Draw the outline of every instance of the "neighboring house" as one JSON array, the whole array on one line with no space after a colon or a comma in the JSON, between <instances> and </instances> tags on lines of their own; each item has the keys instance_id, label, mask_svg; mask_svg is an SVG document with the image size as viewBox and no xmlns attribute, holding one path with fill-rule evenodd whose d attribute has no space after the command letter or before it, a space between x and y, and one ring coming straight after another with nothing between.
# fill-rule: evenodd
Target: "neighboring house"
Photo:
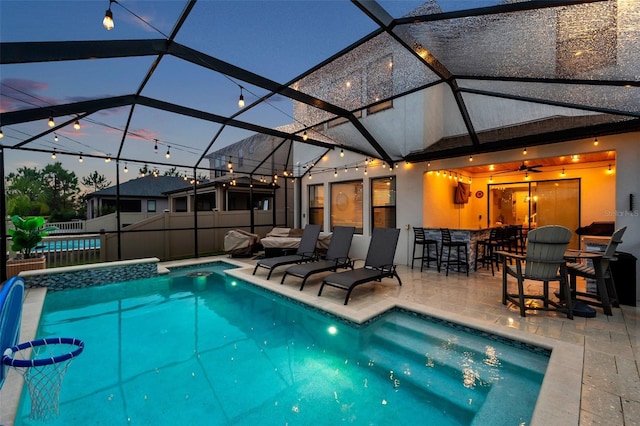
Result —
<instances>
[{"instance_id":1,"label":"neighboring house","mask_svg":"<svg viewBox=\"0 0 640 426\"><path fill-rule=\"evenodd\" d=\"M149 176L137 178L120 184L119 192L120 202L120 211L127 213L160 213L169 207L168 197L165 193L179 188L190 187L189 182L182 177L168 176ZM93 219L116 211L116 186L112 186L87 195L87 219Z\"/></svg>"},{"instance_id":2,"label":"neighboring house","mask_svg":"<svg viewBox=\"0 0 640 426\"><path fill-rule=\"evenodd\" d=\"M261 210L265 211L272 210L280 186L264 179L254 179L250 182L248 176L241 176L235 177L230 174L214 179L210 182L197 185L195 200L193 186L185 187L165 192L169 199L169 210L173 212L216 211Z\"/></svg>"}]
</instances>

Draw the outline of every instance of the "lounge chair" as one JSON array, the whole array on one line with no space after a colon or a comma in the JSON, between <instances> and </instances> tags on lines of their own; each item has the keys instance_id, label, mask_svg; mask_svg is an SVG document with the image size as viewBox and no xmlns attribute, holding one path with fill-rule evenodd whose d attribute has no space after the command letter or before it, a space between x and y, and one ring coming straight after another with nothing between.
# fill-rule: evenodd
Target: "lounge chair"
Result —
<instances>
[{"instance_id":1,"label":"lounge chair","mask_svg":"<svg viewBox=\"0 0 640 426\"><path fill-rule=\"evenodd\" d=\"M505 306L508 301L519 307L520 315L525 318L525 310L554 310L566 312L569 319L573 319L573 311L571 302L566 304L549 298L549 281L559 281L559 290L564 300L570 300L570 292L565 257L565 252L573 233L564 226L550 225L537 228L528 233L525 254L502 251L496 253L502 257L503 267L503 289L502 302ZM524 280L543 281L543 294L525 293ZM517 292L509 292L507 279L508 275L517 278ZM527 302L527 298L542 301L542 306ZM515 261L515 265L509 265L509 261Z\"/></svg>"},{"instance_id":2,"label":"lounge chair","mask_svg":"<svg viewBox=\"0 0 640 426\"><path fill-rule=\"evenodd\" d=\"M316 246L320 231L320 225L313 225L309 224L304 229L299 245L295 254L275 257L262 259L258 261L254 269L253 274L254 275L259 267L265 268L269 270L267 277L267 281L276 267L309 261L315 259Z\"/></svg>"},{"instance_id":3,"label":"lounge chair","mask_svg":"<svg viewBox=\"0 0 640 426\"><path fill-rule=\"evenodd\" d=\"M372 235L364 266L353 270L335 273L325 277L318 292L318 296L320 296L325 285L348 291L343 305L347 305L351 293L356 286L374 281L380 282L383 278L396 278L401 286L402 282L396 271L394 260L400 230L393 228L374 228Z\"/></svg>"},{"instance_id":4,"label":"lounge chair","mask_svg":"<svg viewBox=\"0 0 640 426\"><path fill-rule=\"evenodd\" d=\"M349 252L355 227L336 226L333 231L327 253L324 259L296 265L289 267L285 272L281 280L281 284L283 284L288 274L297 277L302 278L302 282L299 290L303 290L306 281L311 275L322 272L331 271L337 271L338 268L344 268L351 267L353 270L353 264L349 256Z\"/></svg>"}]
</instances>

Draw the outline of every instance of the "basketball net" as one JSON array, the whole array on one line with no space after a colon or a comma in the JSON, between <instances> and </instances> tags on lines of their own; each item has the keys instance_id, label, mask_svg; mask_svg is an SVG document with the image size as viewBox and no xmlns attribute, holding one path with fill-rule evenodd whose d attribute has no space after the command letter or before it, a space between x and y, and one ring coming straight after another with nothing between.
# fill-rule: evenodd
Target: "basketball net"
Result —
<instances>
[{"instance_id":1,"label":"basketball net","mask_svg":"<svg viewBox=\"0 0 640 426\"><path fill-rule=\"evenodd\" d=\"M81 346L74 342L62 342L58 340L46 339L39 341L29 342L6 350L2 361L24 377L30 395L31 403L30 419L44 421L53 419L59 415L59 397L61 384L68 367L83 346L82 342L78 341Z\"/></svg>"}]
</instances>

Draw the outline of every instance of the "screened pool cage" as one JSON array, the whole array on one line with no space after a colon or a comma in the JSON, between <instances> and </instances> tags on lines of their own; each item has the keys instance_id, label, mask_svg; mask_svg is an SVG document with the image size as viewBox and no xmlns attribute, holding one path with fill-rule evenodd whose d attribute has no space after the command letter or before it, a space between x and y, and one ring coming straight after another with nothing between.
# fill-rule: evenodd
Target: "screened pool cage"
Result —
<instances>
[{"instance_id":1,"label":"screened pool cage","mask_svg":"<svg viewBox=\"0 0 640 426\"><path fill-rule=\"evenodd\" d=\"M118 188L129 177L124 170L170 171L185 178L184 193L197 200L207 184L222 188L235 184L246 189L250 231L256 227L255 195L264 206L266 189L273 190L271 225L293 226L301 222L300 212L292 216L303 194L301 178L317 173L332 172L319 161L329 151L346 151L393 165L399 162L424 162L640 130L639 87L640 40L636 24L640 21L640 3L626 0L548 0L527 1L471 0L311 2L142 2L106 0L102 2L58 2L46 7L37 1L2 5L1 75L0 168L3 179L20 164L51 156L75 163L74 170L86 166L114 177L117 229L110 230L117 242L117 259L124 258L122 236L128 232L120 216L124 199ZM175 224L173 231L190 240L192 257L202 254L203 239L214 238L215 222L203 224L195 207L190 221ZM115 25L109 32L99 24L108 7ZM276 216L276 203L282 203L282 216ZM7 217L4 196L0 210ZM7 236L5 221L0 232Z\"/></svg>"}]
</instances>

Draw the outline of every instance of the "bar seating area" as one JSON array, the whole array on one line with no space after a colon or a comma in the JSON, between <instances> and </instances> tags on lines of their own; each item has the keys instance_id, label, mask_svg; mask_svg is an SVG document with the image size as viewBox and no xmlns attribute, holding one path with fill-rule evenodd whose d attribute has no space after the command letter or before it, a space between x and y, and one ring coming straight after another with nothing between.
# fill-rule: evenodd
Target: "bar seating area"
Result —
<instances>
[{"instance_id":1,"label":"bar seating area","mask_svg":"<svg viewBox=\"0 0 640 426\"><path fill-rule=\"evenodd\" d=\"M446 276L448 276L450 268L456 268L457 271L465 271L467 276L469 275L469 262L468 255L469 247L467 241L456 241L452 239L451 232L448 228L441 228L440 269L444 268L444 264L446 264ZM445 247L447 250L447 256L445 260L444 256ZM455 255L452 259L452 250L455 250Z\"/></svg>"}]
</instances>

